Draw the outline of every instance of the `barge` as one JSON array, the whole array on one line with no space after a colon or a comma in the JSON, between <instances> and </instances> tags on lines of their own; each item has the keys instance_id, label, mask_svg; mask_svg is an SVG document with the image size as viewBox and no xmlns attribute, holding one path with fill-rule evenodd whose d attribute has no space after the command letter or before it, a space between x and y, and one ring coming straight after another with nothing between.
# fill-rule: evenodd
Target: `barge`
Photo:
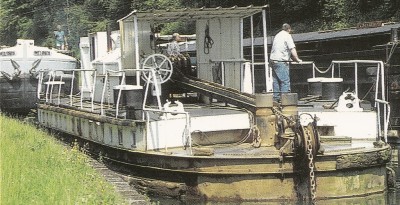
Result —
<instances>
[{"instance_id":1,"label":"barge","mask_svg":"<svg viewBox=\"0 0 400 205\"><path fill-rule=\"evenodd\" d=\"M332 78L341 78L336 65L351 65L357 77L357 70L366 67L374 70L375 94L368 107L359 101L356 83L353 91L343 90L338 82L320 83L323 95L300 100L296 93L282 93L282 100L279 104L272 99L272 79L267 55L259 62L253 57L245 58L243 54L243 36L255 37L254 28L262 29L260 36L264 39L264 50L267 54L266 5L261 7L204 8L146 12L134 11L119 21L121 32L121 66L84 68L72 70L87 78L91 76L93 84L77 95L64 90L65 80L56 75L45 80L43 76L39 80L42 85L38 107L38 121L42 126L68 134L83 142L84 148L103 159L128 165L133 176L148 179L136 186L148 186L148 191L157 184L167 187L168 191L159 194L190 199L231 202L244 201L255 202L278 201L310 201L381 194L387 190L393 172L387 166L391 156L391 148L386 142L388 119L390 107L385 98L383 63L378 61L332 61ZM159 24L179 21L192 21L196 24L197 76L188 75L185 66L190 65L184 55L178 56L164 56L154 46L152 28ZM254 93L254 65L264 66L265 93ZM185 95L197 95L199 102L185 103ZM254 24L255 17L261 20L259 24ZM175 89L186 92L178 95Z\"/></svg>"}]
</instances>

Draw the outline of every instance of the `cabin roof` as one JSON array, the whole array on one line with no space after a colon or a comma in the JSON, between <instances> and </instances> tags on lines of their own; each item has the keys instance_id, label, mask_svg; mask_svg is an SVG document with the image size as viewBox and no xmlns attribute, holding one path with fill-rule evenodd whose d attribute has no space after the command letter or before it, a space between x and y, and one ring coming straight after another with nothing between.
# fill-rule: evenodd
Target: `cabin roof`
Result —
<instances>
[{"instance_id":1,"label":"cabin roof","mask_svg":"<svg viewBox=\"0 0 400 205\"><path fill-rule=\"evenodd\" d=\"M260 12L264 9L268 8L268 5L260 6L253 6L252 5L245 7L238 7L236 6L228 8L217 7L215 8L195 8L173 9L163 10L139 11L135 10L123 18L118 21L133 21L133 17L137 16L138 20L142 21L167 22L194 20L202 19L225 18L244 18L256 14Z\"/></svg>"},{"instance_id":2,"label":"cabin roof","mask_svg":"<svg viewBox=\"0 0 400 205\"><path fill-rule=\"evenodd\" d=\"M372 28L354 28L339 30L334 30L317 32L313 32L298 34L292 34L294 41L306 43L306 42L319 41L329 40L344 39L353 38L361 36L386 34L390 34L392 28L400 28L400 23L393 23L389 24L385 24L381 26Z\"/></svg>"},{"instance_id":3,"label":"cabin roof","mask_svg":"<svg viewBox=\"0 0 400 205\"><path fill-rule=\"evenodd\" d=\"M348 39L355 38L363 36L373 36L385 34L390 34L392 28L400 28L400 23L388 23L381 26L372 28L353 28L338 30L321 31L302 33L296 34L292 34L293 40L297 43L307 43L327 41L338 40ZM260 36L259 38L255 38L254 43L256 45L263 45L263 40ZM244 39L244 46L250 46L251 42L250 39ZM273 36L268 36L268 44L272 44Z\"/></svg>"}]
</instances>

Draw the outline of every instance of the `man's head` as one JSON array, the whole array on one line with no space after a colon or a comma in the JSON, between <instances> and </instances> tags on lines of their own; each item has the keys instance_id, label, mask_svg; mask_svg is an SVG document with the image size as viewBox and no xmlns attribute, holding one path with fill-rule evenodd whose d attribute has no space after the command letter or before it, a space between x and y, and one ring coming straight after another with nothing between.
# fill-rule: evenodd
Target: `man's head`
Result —
<instances>
[{"instance_id":1,"label":"man's head","mask_svg":"<svg viewBox=\"0 0 400 205\"><path fill-rule=\"evenodd\" d=\"M172 36L172 40L174 40L178 41L180 38L180 37L179 33L174 33Z\"/></svg>"},{"instance_id":2,"label":"man's head","mask_svg":"<svg viewBox=\"0 0 400 205\"><path fill-rule=\"evenodd\" d=\"M57 25L57 30L60 31L61 31L62 28L61 25Z\"/></svg>"},{"instance_id":3,"label":"man's head","mask_svg":"<svg viewBox=\"0 0 400 205\"><path fill-rule=\"evenodd\" d=\"M291 31L291 26L289 24L285 23L282 25L282 30L289 32Z\"/></svg>"}]
</instances>

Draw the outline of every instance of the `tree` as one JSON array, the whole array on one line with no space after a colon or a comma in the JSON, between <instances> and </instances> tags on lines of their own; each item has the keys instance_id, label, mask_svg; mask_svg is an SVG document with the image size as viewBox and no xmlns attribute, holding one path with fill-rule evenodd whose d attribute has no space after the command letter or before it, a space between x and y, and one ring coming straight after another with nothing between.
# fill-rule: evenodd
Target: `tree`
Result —
<instances>
[{"instance_id":1,"label":"tree","mask_svg":"<svg viewBox=\"0 0 400 205\"><path fill-rule=\"evenodd\" d=\"M134 9L142 11L154 9L162 9L212 7L220 6L224 7L253 5L258 6L270 4L267 16L269 23L268 31L277 31L284 22L291 23L297 32L306 32L310 31L341 28L354 26L360 22L380 20L387 21L400 21L400 0L281 0L277 1L273 0L222 0L218 1L204 0L50 0L46 1L40 0L0 0L0 45L14 45L17 38L25 38L34 39L36 45L43 45L51 47L54 39L53 32L59 24L66 32L70 47L77 49L80 36L86 36L89 32L105 31L108 25L113 30L119 30L118 20L130 13ZM193 26L182 22L171 24L164 24L162 33L169 33L173 32L190 33Z\"/></svg>"}]
</instances>

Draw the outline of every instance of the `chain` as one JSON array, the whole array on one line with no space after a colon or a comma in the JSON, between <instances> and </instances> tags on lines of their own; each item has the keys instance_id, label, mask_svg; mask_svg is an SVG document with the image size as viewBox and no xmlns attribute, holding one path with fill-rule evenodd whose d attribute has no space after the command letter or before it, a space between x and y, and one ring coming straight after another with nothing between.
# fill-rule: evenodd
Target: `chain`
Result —
<instances>
[{"instance_id":1,"label":"chain","mask_svg":"<svg viewBox=\"0 0 400 205\"><path fill-rule=\"evenodd\" d=\"M309 129L307 127L303 127L304 131L307 136L306 140L305 138L307 145L307 155L309 162L309 167L310 191L311 196L312 204L317 204L315 203L316 197L316 185L314 169L313 149L311 137ZM280 116L286 120L291 123L295 123L295 121L291 118L286 116L281 112L279 110L274 107L271 108L275 115Z\"/></svg>"},{"instance_id":2,"label":"chain","mask_svg":"<svg viewBox=\"0 0 400 205\"><path fill-rule=\"evenodd\" d=\"M309 162L309 167L310 173L309 171L310 187L310 192L311 196L312 204L315 204L316 196L316 185L314 169L313 153L313 149L312 145L311 136L308 128L306 127L304 127L305 131L305 133L307 136L306 143L307 141L307 155Z\"/></svg>"},{"instance_id":3,"label":"chain","mask_svg":"<svg viewBox=\"0 0 400 205\"><path fill-rule=\"evenodd\" d=\"M274 107L271 108L271 109L275 115L280 116L292 124L296 123L295 122L292 118L286 116L276 108Z\"/></svg>"}]
</instances>

